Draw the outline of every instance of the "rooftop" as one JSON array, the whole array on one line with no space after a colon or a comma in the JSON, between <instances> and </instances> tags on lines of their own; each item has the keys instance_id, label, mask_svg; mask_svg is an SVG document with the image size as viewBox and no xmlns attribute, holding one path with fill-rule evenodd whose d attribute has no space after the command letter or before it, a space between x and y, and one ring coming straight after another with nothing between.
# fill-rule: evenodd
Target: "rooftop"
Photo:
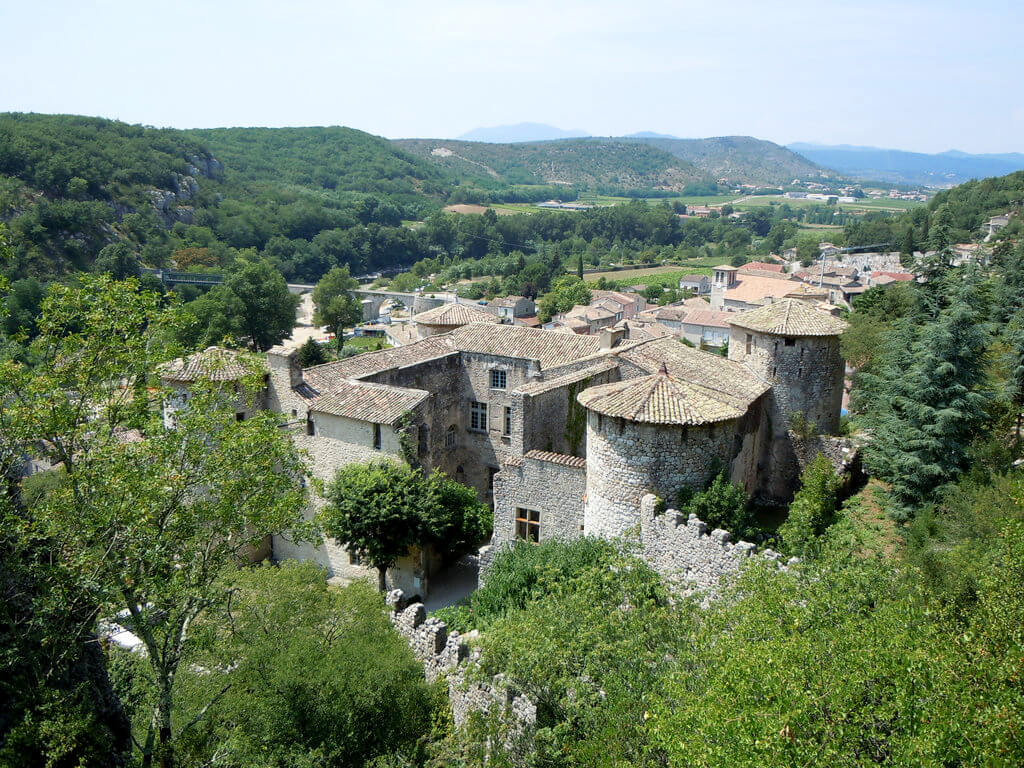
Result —
<instances>
[{"instance_id":1,"label":"rooftop","mask_svg":"<svg viewBox=\"0 0 1024 768\"><path fill-rule=\"evenodd\" d=\"M430 393L422 390L403 388L367 382L360 382L342 379L333 385L331 392L315 399L310 406L311 410L354 419L384 424L395 424L406 411L410 410L427 398Z\"/></svg>"},{"instance_id":2,"label":"rooftop","mask_svg":"<svg viewBox=\"0 0 1024 768\"><path fill-rule=\"evenodd\" d=\"M501 320L494 314L471 304L447 303L413 316L411 320L421 325L438 326L459 326L474 322L482 322L497 323Z\"/></svg>"},{"instance_id":3,"label":"rooftop","mask_svg":"<svg viewBox=\"0 0 1024 768\"><path fill-rule=\"evenodd\" d=\"M771 334L798 336L831 336L840 334L847 328L847 323L831 315L810 306L803 301L792 299L785 299L760 308L737 314L730 322L734 326Z\"/></svg>"},{"instance_id":4,"label":"rooftop","mask_svg":"<svg viewBox=\"0 0 1024 768\"><path fill-rule=\"evenodd\" d=\"M686 325L697 325L708 327L728 328L730 320L735 317L735 313L710 310L698 310L691 310L686 316L683 321Z\"/></svg>"},{"instance_id":5,"label":"rooftop","mask_svg":"<svg viewBox=\"0 0 1024 768\"><path fill-rule=\"evenodd\" d=\"M194 354L168 362L159 368L162 380L176 382L192 382L202 379L213 381L235 381L259 371L263 367L259 361L247 362L240 351L212 346Z\"/></svg>"},{"instance_id":6,"label":"rooftop","mask_svg":"<svg viewBox=\"0 0 1024 768\"><path fill-rule=\"evenodd\" d=\"M738 406L720 393L669 374L666 366L662 365L658 372L653 375L592 387L577 395L578 401L587 408L603 415L624 418L631 421L657 424L698 425L739 418L746 414L746 408Z\"/></svg>"},{"instance_id":7,"label":"rooftop","mask_svg":"<svg viewBox=\"0 0 1024 768\"><path fill-rule=\"evenodd\" d=\"M726 289L723 296L727 300L740 301L746 303L752 303L769 296L776 298L782 298L796 287L797 281L791 280L781 275L771 277L748 275L739 275L739 282L733 287Z\"/></svg>"}]
</instances>

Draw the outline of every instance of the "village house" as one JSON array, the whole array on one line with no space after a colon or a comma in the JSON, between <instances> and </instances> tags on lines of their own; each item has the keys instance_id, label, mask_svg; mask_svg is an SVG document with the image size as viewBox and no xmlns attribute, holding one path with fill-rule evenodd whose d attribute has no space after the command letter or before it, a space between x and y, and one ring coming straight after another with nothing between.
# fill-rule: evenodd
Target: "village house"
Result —
<instances>
[{"instance_id":1,"label":"village house","mask_svg":"<svg viewBox=\"0 0 1024 768\"><path fill-rule=\"evenodd\" d=\"M531 317L536 315L536 306L533 300L523 296L505 296L507 297L496 298L488 303L488 307L500 317L506 318L510 321L517 318Z\"/></svg>"},{"instance_id":2,"label":"village house","mask_svg":"<svg viewBox=\"0 0 1024 768\"><path fill-rule=\"evenodd\" d=\"M711 287L711 280L705 275L686 275L680 278L678 286L680 290L686 290L691 291L698 295L702 295L710 293Z\"/></svg>"},{"instance_id":3,"label":"village house","mask_svg":"<svg viewBox=\"0 0 1024 768\"><path fill-rule=\"evenodd\" d=\"M730 334L730 328L729 321L736 318L734 314L727 312L709 310L690 310L683 319L681 329L681 337L698 347L705 346L719 347L727 342Z\"/></svg>"}]
</instances>

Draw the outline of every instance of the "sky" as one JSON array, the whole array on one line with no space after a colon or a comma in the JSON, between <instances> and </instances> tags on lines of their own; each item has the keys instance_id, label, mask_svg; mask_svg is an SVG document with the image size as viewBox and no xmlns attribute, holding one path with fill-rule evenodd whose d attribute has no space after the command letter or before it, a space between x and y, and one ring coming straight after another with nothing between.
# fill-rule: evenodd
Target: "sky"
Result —
<instances>
[{"instance_id":1,"label":"sky","mask_svg":"<svg viewBox=\"0 0 1024 768\"><path fill-rule=\"evenodd\" d=\"M749 135L782 143L797 141L875 145L915 151L1024 152L1024 3L1019 0L699 0L519 0L401 0L350 2L343 0L174 0L0 0L0 110L97 115L147 125L176 127L344 125L389 137L452 138L479 126L539 122L598 135L619 135L646 130L686 137Z\"/></svg>"}]
</instances>

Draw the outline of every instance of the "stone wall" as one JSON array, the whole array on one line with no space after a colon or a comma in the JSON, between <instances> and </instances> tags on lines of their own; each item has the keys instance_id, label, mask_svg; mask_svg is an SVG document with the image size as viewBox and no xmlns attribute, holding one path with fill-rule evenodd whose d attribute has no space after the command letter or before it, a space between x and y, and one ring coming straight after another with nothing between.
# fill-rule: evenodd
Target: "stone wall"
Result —
<instances>
[{"instance_id":1,"label":"stone wall","mask_svg":"<svg viewBox=\"0 0 1024 768\"><path fill-rule=\"evenodd\" d=\"M589 361L587 366L579 370L564 371L559 375L544 375L551 380L551 386L545 386L543 382L536 383L526 388L523 399L524 438L521 452L539 450L586 457L586 409L576 401L576 396L586 388L618 380L618 370L611 364L594 366L594 361Z\"/></svg>"},{"instance_id":2,"label":"stone wall","mask_svg":"<svg viewBox=\"0 0 1024 768\"><path fill-rule=\"evenodd\" d=\"M720 528L707 532L707 525L692 514L686 516L674 509L659 512L659 499L651 493L641 499L639 512L641 557L675 589L686 594L700 592L708 600L717 597L724 583L737 574L744 562L754 555L756 545L746 542L732 542L730 533ZM781 564L781 555L769 549L762 552L759 556Z\"/></svg>"},{"instance_id":3,"label":"stone wall","mask_svg":"<svg viewBox=\"0 0 1024 768\"><path fill-rule=\"evenodd\" d=\"M501 471L495 476L495 503L492 545L496 550L516 541L516 518L518 509L534 510L540 513L539 537L541 541L553 538L574 539L583 534L583 498L586 488L586 467L583 459L559 454L531 451L521 458L511 459L502 465Z\"/></svg>"},{"instance_id":4,"label":"stone wall","mask_svg":"<svg viewBox=\"0 0 1024 768\"><path fill-rule=\"evenodd\" d=\"M479 664L479 653L470 651L457 632L449 632L445 623L437 618L427 618L423 603L408 604L402 590L393 590L386 595L390 620L398 632L407 640L414 655L424 666L424 672L428 681L447 678L449 699L455 725L462 728L472 714L499 711L510 729L507 746L520 753L528 750L536 724L537 711L534 703L511 687L502 675L480 681L473 671Z\"/></svg>"}]
</instances>

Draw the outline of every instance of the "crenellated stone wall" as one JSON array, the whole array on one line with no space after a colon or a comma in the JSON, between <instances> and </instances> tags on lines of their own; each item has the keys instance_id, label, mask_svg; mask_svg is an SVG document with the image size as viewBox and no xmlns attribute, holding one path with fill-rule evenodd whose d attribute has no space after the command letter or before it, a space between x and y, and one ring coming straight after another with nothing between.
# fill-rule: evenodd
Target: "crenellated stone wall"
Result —
<instances>
[{"instance_id":1,"label":"crenellated stone wall","mask_svg":"<svg viewBox=\"0 0 1024 768\"><path fill-rule=\"evenodd\" d=\"M423 663L425 676L431 682L443 678L447 679L450 705L456 727L463 727L473 713L487 713L498 710L509 727L509 737L506 747L525 753L530 747L537 717L536 704L512 688L502 674L488 680L477 680L470 672L479 662L479 651L471 651L456 632L449 632L446 624L438 618L428 617L422 603L408 604L402 590L392 590L386 597L390 620L396 629L407 641L417 659Z\"/></svg>"},{"instance_id":2,"label":"crenellated stone wall","mask_svg":"<svg viewBox=\"0 0 1024 768\"><path fill-rule=\"evenodd\" d=\"M707 530L707 525L692 514L686 516L674 509L659 511L660 500L653 494L646 494L640 502L640 555L673 587L686 594L701 592L707 601L717 597L723 584L736 575L745 561L755 555L755 545L748 542L732 542L730 533L722 529ZM776 562L782 567L781 554L767 549L756 555ZM794 557L788 564L796 562Z\"/></svg>"}]
</instances>

